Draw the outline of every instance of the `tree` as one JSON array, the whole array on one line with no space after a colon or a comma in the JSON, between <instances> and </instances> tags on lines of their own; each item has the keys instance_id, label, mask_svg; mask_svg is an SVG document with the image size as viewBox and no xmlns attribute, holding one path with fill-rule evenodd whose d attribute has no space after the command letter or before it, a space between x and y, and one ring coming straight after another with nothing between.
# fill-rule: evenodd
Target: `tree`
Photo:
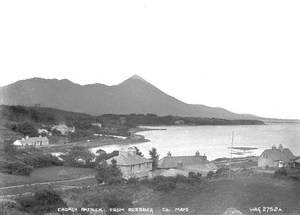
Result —
<instances>
[{"instance_id":1,"label":"tree","mask_svg":"<svg viewBox=\"0 0 300 215\"><path fill-rule=\"evenodd\" d=\"M114 151L110 153L106 153L104 150L99 149L97 152L98 155L96 157L96 162L95 160L96 165L100 165L107 160L111 158L119 155L119 152L118 151Z\"/></svg>"},{"instance_id":2,"label":"tree","mask_svg":"<svg viewBox=\"0 0 300 215\"><path fill-rule=\"evenodd\" d=\"M141 151L135 146L134 147L136 151L136 154L143 157L143 155Z\"/></svg>"},{"instance_id":3,"label":"tree","mask_svg":"<svg viewBox=\"0 0 300 215\"><path fill-rule=\"evenodd\" d=\"M75 146L70 150L70 151L63 156L64 162L65 160L65 165L70 166L79 167L77 166L88 167L93 167L93 160L95 157L95 155L87 149L85 147Z\"/></svg>"},{"instance_id":4,"label":"tree","mask_svg":"<svg viewBox=\"0 0 300 215\"><path fill-rule=\"evenodd\" d=\"M96 179L99 183L116 184L121 183L122 181L122 173L118 167L117 168L117 164L116 160L112 159L111 164L112 165L109 165L105 162L98 166L97 170Z\"/></svg>"},{"instance_id":5,"label":"tree","mask_svg":"<svg viewBox=\"0 0 300 215\"><path fill-rule=\"evenodd\" d=\"M33 169L33 167L26 164L20 161L16 161L14 162L6 162L6 163L2 165L1 172L3 172L14 175L22 175L29 176Z\"/></svg>"},{"instance_id":6,"label":"tree","mask_svg":"<svg viewBox=\"0 0 300 215\"><path fill-rule=\"evenodd\" d=\"M12 130L14 130L14 131L22 133L25 136L30 136L32 137L37 136L39 135L37 130L35 128L33 124L29 122L22 122L24 123L17 124L12 126Z\"/></svg>"},{"instance_id":7,"label":"tree","mask_svg":"<svg viewBox=\"0 0 300 215\"><path fill-rule=\"evenodd\" d=\"M158 162L159 156L157 152L156 148L153 147L149 152L150 157L151 155L152 163L152 167L153 169L157 169L158 165Z\"/></svg>"},{"instance_id":8,"label":"tree","mask_svg":"<svg viewBox=\"0 0 300 215\"><path fill-rule=\"evenodd\" d=\"M13 141L11 140L4 140L3 146L3 150L6 155L15 155L17 151L16 147L15 146L14 144L13 146Z\"/></svg>"},{"instance_id":9,"label":"tree","mask_svg":"<svg viewBox=\"0 0 300 215\"><path fill-rule=\"evenodd\" d=\"M27 196L21 197L16 201L20 203L22 211L28 212L31 214L43 214L51 212L56 212L58 207L64 207L68 206L66 204L56 192L52 189L48 188L48 189L39 190L35 192L33 196Z\"/></svg>"}]
</instances>

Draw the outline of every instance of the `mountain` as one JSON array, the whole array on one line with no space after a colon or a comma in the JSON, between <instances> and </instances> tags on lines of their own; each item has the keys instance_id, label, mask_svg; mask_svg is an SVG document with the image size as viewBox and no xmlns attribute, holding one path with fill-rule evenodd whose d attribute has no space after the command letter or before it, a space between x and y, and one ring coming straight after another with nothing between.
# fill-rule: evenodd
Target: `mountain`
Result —
<instances>
[{"instance_id":1,"label":"mountain","mask_svg":"<svg viewBox=\"0 0 300 215\"><path fill-rule=\"evenodd\" d=\"M241 114L237 114L221 108L210 107L202 105L187 104L163 92L139 76L135 75L117 85L109 86L102 84L96 84L80 85L72 82L66 79L61 80L55 79L49 79L35 78L19 81L9 85L0 88L0 104L33 106L38 105L44 107L48 107L66 110L76 112L80 112L95 115L110 114L151 113L159 115L171 115L216 118L233 119L257 119L258 117L251 115Z\"/></svg>"}]
</instances>

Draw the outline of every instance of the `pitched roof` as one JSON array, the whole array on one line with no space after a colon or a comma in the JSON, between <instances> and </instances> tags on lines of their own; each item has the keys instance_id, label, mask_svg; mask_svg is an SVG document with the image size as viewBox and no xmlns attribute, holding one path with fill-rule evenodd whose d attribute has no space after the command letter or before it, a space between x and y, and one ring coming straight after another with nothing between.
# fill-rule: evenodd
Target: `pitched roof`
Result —
<instances>
[{"instance_id":1,"label":"pitched roof","mask_svg":"<svg viewBox=\"0 0 300 215\"><path fill-rule=\"evenodd\" d=\"M23 143L30 143L38 141L48 141L48 138L46 137L28 137L30 138L21 139L20 141Z\"/></svg>"},{"instance_id":2,"label":"pitched roof","mask_svg":"<svg viewBox=\"0 0 300 215\"><path fill-rule=\"evenodd\" d=\"M179 175L188 176L189 171L186 170L176 169L171 168L171 169L164 170L160 172L160 175L168 177L169 176L174 176Z\"/></svg>"},{"instance_id":3,"label":"pitched roof","mask_svg":"<svg viewBox=\"0 0 300 215\"><path fill-rule=\"evenodd\" d=\"M183 165L184 166L190 166L208 163L208 161L202 156L169 156L162 158L158 163L159 168L177 168L179 163Z\"/></svg>"},{"instance_id":4,"label":"pitched roof","mask_svg":"<svg viewBox=\"0 0 300 215\"><path fill-rule=\"evenodd\" d=\"M300 157L297 157L295 160L296 163L300 163Z\"/></svg>"},{"instance_id":5,"label":"pitched roof","mask_svg":"<svg viewBox=\"0 0 300 215\"><path fill-rule=\"evenodd\" d=\"M149 159L147 159L141 156L137 155L134 153L119 153L119 155L117 156L115 156L107 160L108 163L111 162L112 159L116 160L117 164L117 165L122 166L138 165L139 164L148 163L153 162Z\"/></svg>"},{"instance_id":6,"label":"pitched roof","mask_svg":"<svg viewBox=\"0 0 300 215\"><path fill-rule=\"evenodd\" d=\"M276 148L271 148L273 149L268 149L263 152L260 157L269 158L267 159L272 159L274 161L279 161L289 162L291 160L295 159L295 157L291 151L287 148L285 148L281 150Z\"/></svg>"}]
</instances>

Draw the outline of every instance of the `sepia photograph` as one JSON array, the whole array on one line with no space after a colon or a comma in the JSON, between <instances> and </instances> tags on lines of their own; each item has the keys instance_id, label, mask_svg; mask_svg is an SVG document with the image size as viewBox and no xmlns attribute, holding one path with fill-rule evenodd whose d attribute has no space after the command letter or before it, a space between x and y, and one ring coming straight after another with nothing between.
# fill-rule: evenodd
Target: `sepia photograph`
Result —
<instances>
[{"instance_id":1,"label":"sepia photograph","mask_svg":"<svg viewBox=\"0 0 300 215\"><path fill-rule=\"evenodd\" d=\"M0 0L0 215L300 215L300 2L296 0L208 0L88 0Z\"/></svg>"}]
</instances>

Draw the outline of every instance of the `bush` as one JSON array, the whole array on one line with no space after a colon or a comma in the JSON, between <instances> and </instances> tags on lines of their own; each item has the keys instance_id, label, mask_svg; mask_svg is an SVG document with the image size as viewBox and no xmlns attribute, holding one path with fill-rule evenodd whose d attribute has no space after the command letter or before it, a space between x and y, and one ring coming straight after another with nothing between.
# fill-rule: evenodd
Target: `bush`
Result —
<instances>
[{"instance_id":1,"label":"bush","mask_svg":"<svg viewBox=\"0 0 300 215\"><path fill-rule=\"evenodd\" d=\"M151 180L151 184L152 184L154 190L168 192L176 188L176 178L174 177L156 176Z\"/></svg>"},{"instance_id":2,"label":"bush","mask_svg":"<svg viewBox=\"0 0 300 215\"><path fill-rule=\"evenodd\" d=\"M62 156L60 156L64 159L65 163L66 166L79 167L84 167L93 168L94 166L94 164L93 159L95 158L94 154L84 147L76 146L74 146L69 152ZM80 162L81 159L84 162Z\"/></svg>"},{"instance_id":3,"label":"bush","mask_svg":"<svg viewBox=\"0 0 300 215\"><path fill-rule=\"evenodd\" d=\"M97 168L96 181L97 179L98 183L117 184L122 182L122 174L120 170L113 161L111 165L106 165L108 164L104 163Z\"/></svg>"},{"instance_id":4,"label":"bush","mask_svg":"<svg viewBox=\"0 0 300 215\"><path fill-rule=\"evenodd\" d=\"M209 171L206 177L209 179L210 179L214 176L214 172L213 171Z\"/></svg>"},{"instance_id":5,"label":"bush","mask_svg":"<svg viewBox=\"0 0 300 215\"><path fill-rule=\"evenodd\" d=\"M129 178L127 181L128 184L138 184L139 180L136 178Z\"/></svg>"},{"instance_id":6,"label":"bush","mask_svg":"<svg viewBox=\"0 0 300 215\"><path fill-rule=\"evenodd\" d=\"M3 145L3 150L6 155L15 155L17 153L17 149L15 145L13 145L13 141L11 140L4 140ZM2 144L1 142L0 144Z\"/></svg>"},{"instance_id":7,"label":"bush","mask_svg":"<svg viewBox=\"0 0 300 215\"><path fill-rule=\"evenodd\" d=\"M196 179L197 180L201 179L201 175L202 176L200 173L190 172L188 174L188 178L192 179Z\"/></svg>"},{"instance_id":8,"label":"bush","mask_svg":"<svg viewBox=\"0 0 300 215\"><path fill-rule=\"evenodd\" d=\"M274 177L288 176L287 175L287 169L282 167L282 168L277 169L274 173Z\"/></svg>"},{"instance_id":9,"label":"bush","mask_svg":"<svg viewBox=\"0 0 300 215\"><path fill-rule=\"evenodd\" d=\"M220 177L225 177L229 176L229 170L230 172L229 168L221 167L223 168L220 168L216 171L215 176Z\"/></svg>"},{"instance_id":10,"label":"bush","mask_svg":"<svg viewBox=\"0 0 300 215\"><path fill-rule=\"evenodd\" d=\"M37 129L36 130L33 124L34 123L28 122L23 122L21 123L11 124L7 126L10 128L10 129L16 132L18 132L24 135L25 136L30 136L32 137L37 136L39 135Z\"/></svg>"},{"instance_id":11,"label":"bush","mask_svg":"<svg viewBox=\"0 0 300 215\"><path fill-rule=\"evenodd\" d=\"M133 198L133 193L125 189L120 187L111 186L100 192L96 192L92 194L87 193L85 197L83 199L83 205L84 207L103 208L124 208L132 206Z\"/></svg>"},{"instance_id":12,"label":"bush","mask_svg":"<svg viewBox=\"0 0 300 215\"><path fill-rule=\"evenodd\" d=\"M154 190L168 192L176 188L176 182L172 181L162 181L160 182L156 184L155 183Z\"/></svg>"},{"instance_id":13,"label":"bush","mask_svg":"<svg viewBox=\"0 0 300 215\"><path fill-rule=\"evenodd\" d=\"M178 175L175 177L176 183L189 183L190 182L189 178L185 177L187 176L180 175Z\"/></svg>"},{"instance_id":14,"label":"bush","mask_svg":"<svg viewBox=\"0 0 300 215\"><path fill-rule=\"evenodd\" d=\"M29 176L33 169L33 167L24 163L20 161L17 161L13 162L7 162L1 166L0 171L9 174L16 175L20 175Z\"/></svg>"},{"instance_id":15,"label":"bush","mask_svg":"<svg viewBox=\"0 0 300 215\"><path fill-rule=\"evenodd\" d=\"M21 210L34 214L42 214L52 212L56 212L58 207L66 207L67 205L55 191L51 189L44 189L34 193L34 195L32 196L21 197L17 199L17 201L21 206Z\"/></svg>"},{"instance_id":16,"label":"bush","mask_svg":"<svg viewBox=\"0 0 300 215\"><path fill-rule=\"evenodd\" d=\"M21 159L24 163L31 166L35 168L41 167L54 166L52 165L59 166L63 165L63 162L59 160L56 156L52 156L51 154L45 154L38 152L35 153L27 155Z\"/></svg>"},{"instance_id":17,"label":"bush","mask_svg":"<svg viewBox=\"0 0 300 215\"><path fill-rule=\"evenodd\" d=\"M3 214L10 214L8 213L12 210L10 209L18 209L19 206L16 201L9 199L1 199L0 202L0 211L3 212L5 211L6 213Z\"/></svg>"}]
</instances>

